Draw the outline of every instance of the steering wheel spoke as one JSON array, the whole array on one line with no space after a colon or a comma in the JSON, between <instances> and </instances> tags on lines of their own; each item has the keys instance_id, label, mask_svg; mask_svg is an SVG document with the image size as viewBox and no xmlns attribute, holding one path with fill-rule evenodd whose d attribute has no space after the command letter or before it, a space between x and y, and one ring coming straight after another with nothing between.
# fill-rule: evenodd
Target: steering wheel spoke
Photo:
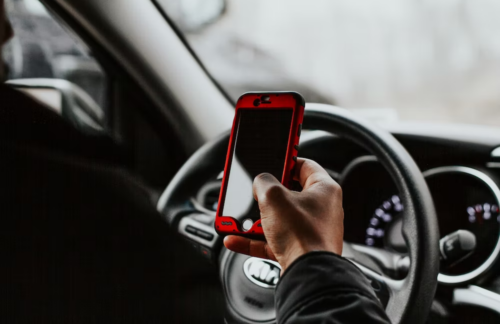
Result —
<instances>
[{"instance_id":1,"label":"steering wheel spoke","mask_svg":"<svg viewBox=\"0 0 500 324\"><path fill-rule=\"evenodd\" d=\"M345 242L344 245L355 251L356 253L353 257L354 260L374 270L380 270L379 272L383 273L393 279L403 279L408 273L410 265L410 259L408 255L389 251L385 249L369 246ZM368 264L363 260L368 257L372 263L372 264ZM375 262L377 269L372 267L373 262ZM364 259L359 258L362 255Z\"/></svg>"},{"instance_id":2,"label":"steering wheel spoke","mask_svg":"<svg viewBox=\"0 0 500 324\"><path fill-rule=\"evenodd\" d=\"M392 298L397 298L399 292L403 289L404 279L394 279L393 275L397 272L398 264L401 264L400 260L407 259L406 257L380 249L344 242L343 257L351 261L365 276L368 279L373 290L383 305L387 307Z\"/></svg>"},{"instance_id":3,"label":"steering wheel spoke","mask_svg":"<svg viewBox=\"0 0 500 324\"><path fill-rule=\"evenodd\" d=\"M192 201L188 201L188 202L174 206L169 210L172 220L171 225L176 227L178 233L198 252L204 257L211 261L215 261L217 249L219 248L220 242L219 236L214 229L214 215L207 213L196 206Z\"/></svg>"},{"instance_id":4,"label":"steering wheel spoke","mask_svg":"<svg viewBox=\"0 0 500 324\"><path fill-rule=\"evenodd\" d=\"M182 218L179 222L178 228L178 232L182 235L200 244L209 248L214 248L217 241L219 237L215 231L213 225L205 224L199 221L200 217L204 218L202 214L192 214Z\"/></svg>"},{"instance_id":5,"label":"steering wheel spoke","mask_svg":"<svg viewBox=\"0 0 500 324\"><path fill-rule=\"evenodd\" d=\"M384 307L388 308L389 303L394 299L397 299L404 286L404 280L395 280L393 279L378 273L375 271L357 262L351 260L351 261L366 277L369 281L372 288Z\"/></svg>"}]
</instances>

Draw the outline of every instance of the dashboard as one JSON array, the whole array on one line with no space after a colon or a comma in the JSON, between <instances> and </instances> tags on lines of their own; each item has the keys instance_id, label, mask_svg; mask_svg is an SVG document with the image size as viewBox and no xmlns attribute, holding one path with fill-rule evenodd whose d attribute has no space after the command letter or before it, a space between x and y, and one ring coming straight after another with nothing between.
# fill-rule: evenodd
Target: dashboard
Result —
<instances>
[{"instance_id":1,"label":"dashboard","mask_svg":"<svg viewBox=\"0 0 500 324\"><path fill-rule=\"evenodd\" d=\"M480 316L494 316L495 321L500 319L500 277L497 270L500 266L500 151L500 131L494 128L453 125L396 124L384 125L408 151L417 163L423 174L431 193L436 210L441 238L462 229L472 233L476 241L475 250L459 260L452 262L441 260L438 291L436 295L436 302L453 309L452 315L464 319L463 310L472 305L481 309ZM405 208L398 196L399 191L390 175L371 153L346 139L318 131L305 131L301 139L299 156L318 161L343 188L343 196L345 240L361 251L368 247L385 255L401 258L407 254L402 225ZM219 173L198 190L191 200L206 212L216 211L222 173ZM384 262L375 256L374 261L380 263L380 268L384 271ZM434 310L432 316L438 316Z\"/></svg>"}]
</instances>

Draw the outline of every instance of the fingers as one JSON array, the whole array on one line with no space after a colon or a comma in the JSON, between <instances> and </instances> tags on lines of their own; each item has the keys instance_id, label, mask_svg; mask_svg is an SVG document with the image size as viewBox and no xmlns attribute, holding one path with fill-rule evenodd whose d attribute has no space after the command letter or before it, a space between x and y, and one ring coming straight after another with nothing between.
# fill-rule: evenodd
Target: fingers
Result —
<instances>
[{"instance_id":1,"label":"fingers","mask_svg":"<svg viewBox=\"0 0 500 324\"><path fill-rule=\"evenodd\" d=\"M258 201L259 205L267 201L272 201L280 198L279 197L283 192L283 189L285 189L279 181L272 175L268 173L262 173L257 176L254 180L253 185L253 191L254 199Z\"/></svg>"},{"instance_id":2,"label":"fingers","mask_svg":"<svg viewBox=\"0 0 500 324\"><path fill-rule=\"evenodd\" d=\"M259 202L259 206L272 205L276 207L284 203L287 191L275 177L267 173L259 174L254 180L253 185L253 191L254 199ZM316 184L320 183L329 187L339 187L338 185L322 167L317 163L311 160L299 158L296 165L296 174L295 179L299 181L304 191Z\"/></svg>"},{"instance_id":3,"label":"fingers","mask_svg":"<svg viewBox=\"0 0 500 324\"><path fill-rule=\"evenodd\" d=\"M311 160L299 158L297 161L295 177L303 188L304 190L318 182L326 180L333 181L327 172L317 163Z\"/></svg>"},{"instance_id":4,"label":"fingers","mask_svg":"<svg viewBox=\"0 0 500 324\"><path fill-rule=\"evenodd\" d=\"M225 247L230 250L239 253L249 255L255 257L273 260L276 261L275 256L266 242L253 240L243 237L231 235L224 238L224 243Z\"/></svg>"}]
</instances>

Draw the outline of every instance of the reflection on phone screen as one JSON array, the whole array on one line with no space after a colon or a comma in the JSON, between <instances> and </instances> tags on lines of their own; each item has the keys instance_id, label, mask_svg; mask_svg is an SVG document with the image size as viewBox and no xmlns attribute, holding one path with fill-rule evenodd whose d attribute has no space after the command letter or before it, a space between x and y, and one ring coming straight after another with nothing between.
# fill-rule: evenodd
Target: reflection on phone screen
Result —
<instances>
[{"instance_id":1,"label":"reflection on phone screen","mask_svg":"<svg viewBox=\"0 0 500 324\"><path fill-rule=\"evenodd\" d=\"M232 156L225 198L223 202L222 216L230 216L240 220L244 218L249 218L255 221L261 218L257 203L253 200L252 189L253 179L258 175L265 172L270 173L280 181L282 180L289 136L293 113L293 109L279 109L265 108L263 109L240 109L237 118Z\"/></svg>"}]
</instances>

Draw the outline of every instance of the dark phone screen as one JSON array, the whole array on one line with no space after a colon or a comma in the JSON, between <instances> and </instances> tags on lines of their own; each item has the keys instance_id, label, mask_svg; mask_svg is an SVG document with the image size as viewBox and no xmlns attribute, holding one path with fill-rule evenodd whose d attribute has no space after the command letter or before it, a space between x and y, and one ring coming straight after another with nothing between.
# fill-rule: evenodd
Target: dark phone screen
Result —
<instances>
[{"instance_id":1,"label":"dark phone screen","mask_svg":"<svg viewBox=\"0 0 500 324\"><path fill-rule=\"evenodd\" d=\"M258 175L265 172L272 174L280 181L282 180L293 113L293 109L275 109L269 108L259 109L240 109L237 118L232 158L222 212L222 216L230 216L240 220L249 218L256 222L260 217L260 212L252 194L252 187L253 179Z\"/></svg>"}]
</instances>

